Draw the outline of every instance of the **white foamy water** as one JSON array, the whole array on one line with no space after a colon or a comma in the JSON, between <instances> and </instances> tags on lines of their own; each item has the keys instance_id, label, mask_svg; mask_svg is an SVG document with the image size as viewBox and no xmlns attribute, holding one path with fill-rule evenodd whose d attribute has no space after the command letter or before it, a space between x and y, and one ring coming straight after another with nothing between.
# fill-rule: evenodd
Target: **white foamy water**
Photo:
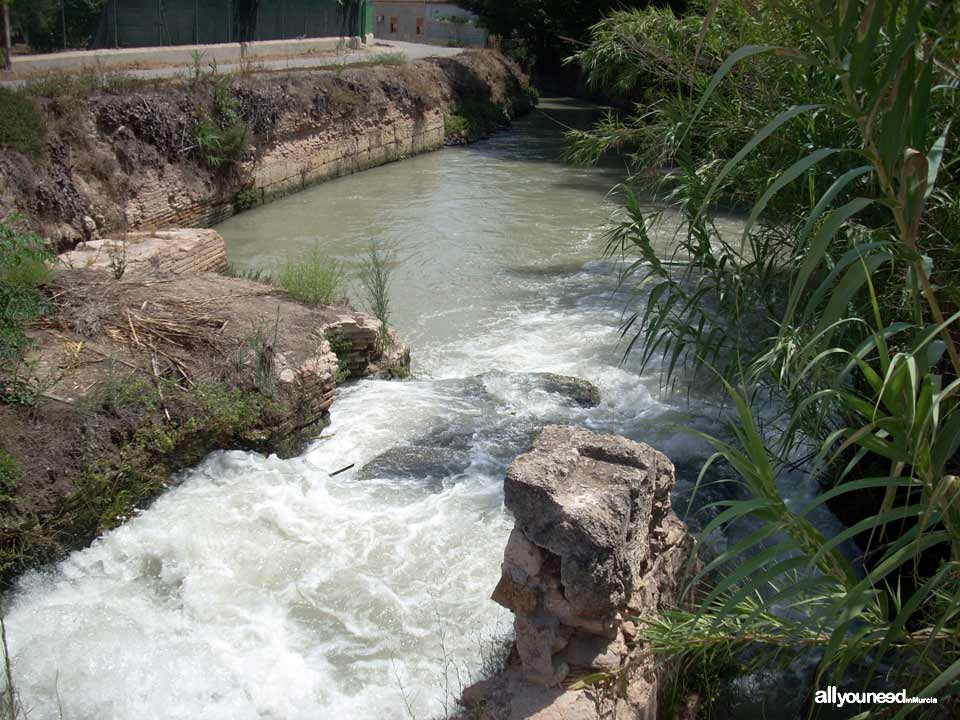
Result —
<instances>
[{"instance_id":1,"label":"white foamy water","mask_svg":"<svg viewBox=\"0 0 960 720\"><path fill-rule=\"evenodd\" d=\"M490 600L511 519L503 509L502 480L505 467L547 422L566 422L619 433L654 444L672 457L680 472L680 493L690 488L705 448L669 425L680 421L715 429L715 411L697 411L661 396L656 376L641 377L632 364L622 365L618 328L624 300L602 255L602 229L614 207L604 196L617 175L607 170L574 170L555 162L561 144L553 124L534 117L510 133L464 150L443 151L329 183L230 220L221 227L233 260L267 267L283 253L316 242L348 264L356 260L373 234L392 241L403 259L395 277L396 326L413 348L415 377L404 382L360 381L338 391L330 427L299 457L287 460L241 452L215 453L140 515L49 570L28 575L9 599L7 625L17 684L31 720L63 717L69 720L398 719L442 716L446 701L480 668L482 643L509 627L510 617ZM604 399L589 410L541 389L530 372L573 374L597 384ZM577 110L559 103L546 108L569 124ZM329 472L352 464L353 469L330 478Z\"/></svg>"}]
</instances>

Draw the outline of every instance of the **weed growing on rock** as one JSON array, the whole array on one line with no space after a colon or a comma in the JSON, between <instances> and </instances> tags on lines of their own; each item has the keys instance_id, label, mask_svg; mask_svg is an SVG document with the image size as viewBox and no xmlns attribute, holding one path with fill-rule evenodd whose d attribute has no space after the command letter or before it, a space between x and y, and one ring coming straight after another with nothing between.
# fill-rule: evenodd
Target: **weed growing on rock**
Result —
<instances>
[{"instance_id":1,"label":"weed growing on rock","mask_svg":"<svg viewBox=\"0 0 960 720\"><path fill-rule=\"evenodd\" d=\"M325 336L332 352L337 356L338 362L338 367L336 377L336 383L344 382L351 377L350 362L350 355L353 349L353 345L348 337L339 332L333 331L326 331Z\"/></svg>"},{"instance_id":2,"label":"weed growing on rock","mask_svg":"<svg viewBox=\"0 0 960 720\"><path fill-rule=\"evenodd\" d=\"M365 296L365 305L369 312L381 322L380 336L381 350L389 347L391 340L389 333L389 322L392 311L390 296L390 289L395 258L393 253L382 240L371 240L367 256L361 263L359 274Z\"/></svg>"},{"instance_id":3,"label":"weed growing on rock","mask_svg":"<svg viewBox=\"0 0 960 720\"><path fill-rule=\"evenodd\" d=\"M274 284L286 291L293 298L307 305L316 306L332 303L342 295L343 287L343 270L339 263L325 254L317 245L299 257L288 259L273 277Z\"/></svg>"}]
</instances>

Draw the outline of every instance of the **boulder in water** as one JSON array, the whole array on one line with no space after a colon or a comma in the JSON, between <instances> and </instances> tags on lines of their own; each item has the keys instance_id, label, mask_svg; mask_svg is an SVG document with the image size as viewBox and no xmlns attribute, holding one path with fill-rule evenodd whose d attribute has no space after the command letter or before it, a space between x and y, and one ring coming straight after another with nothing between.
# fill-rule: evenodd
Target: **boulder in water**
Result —
<instances>
[{"instance_id":1,"label":"boulder in water","mask_svg":"<svg viewBox=\"0 0 960 720\"><path fill-rule=\"evenodd\" d=\"M541 388L547 392L563 395L582 407L594 407L599 405L601 398L599 389L588 381L576 377L544 372L533 374Z\"/></svg>"},{"instance_id":2,"label":"boulder in water","mask_svg":"<svg viewBox=\"0 0 960 720\"><path fill-rule=\"evenodd\" d=\"M361 480L380 478L403 479L422 479L431 478L438 480L456 475L464 471L471 461L469 455L465 450L437 445L425 445L413 444L393 447L378 455L362 467L355 477Z\"/></svg>"}]
</instances>

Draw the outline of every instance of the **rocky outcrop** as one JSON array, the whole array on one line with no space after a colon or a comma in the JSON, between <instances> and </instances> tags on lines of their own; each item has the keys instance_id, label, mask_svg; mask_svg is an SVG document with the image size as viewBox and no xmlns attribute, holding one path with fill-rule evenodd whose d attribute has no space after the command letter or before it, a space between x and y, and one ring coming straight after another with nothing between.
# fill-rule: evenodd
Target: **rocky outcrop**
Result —
<instances>
[{"instance_id":1,"label":"rocky outcrop","mask_svg":"<svg viewBox=\"0 0 960 720\"><path fill-rule=\"evenodd\" d=\"M517 521L505 548L502 575L492 598L515 614L515 654L505 671L468 689L461 700L474 715L489 720L597 720L654 720L657 716L658 685L663 680L651 653L638 638L637 621L676 603L693 548L693 541L671 508L670 493L675 481L673 465L664 455L646 445L617 436L598 435L581 428L548 426L529 450L510 464L505 481L505 503ZM618 680L597 688L568 689L577 678L600 671Z\"/></svg>"}]
</instances>

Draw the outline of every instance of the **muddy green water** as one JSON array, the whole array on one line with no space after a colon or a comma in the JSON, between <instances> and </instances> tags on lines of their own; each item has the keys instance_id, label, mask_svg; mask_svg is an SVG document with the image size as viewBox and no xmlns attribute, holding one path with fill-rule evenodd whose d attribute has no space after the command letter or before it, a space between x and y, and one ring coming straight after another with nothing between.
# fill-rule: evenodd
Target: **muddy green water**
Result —
<instances>
[{"instance_id":1,"label":"muddy green water","mask_svg":"<svg viewBox=\"0 0 960 720\"><path fill-rule=\"evenodd\" d=\"M72 720L283 720L394 719L442 717L454 694L479 672L491 640L508 630L511 618L489 600L512 521L503 508L502 481L505 468L547 422L573 423L646 441L666 452L679 467L675 502L682 506L706 451L670 423L717 429L716 409L693 387L690 401L663 395L655 371L642 376L632 362L623 363L618 329L625 297L618 291L613 265L602 259L603 235L618 207L606 194L621 177L618 167L576 169L561 164L561 126L587 123L596 111L571 102L549 101L511 131L466 148L447 149L327 183L231 219L220 226L234 264L267 269L316 243L352 273L373 237L391 243L398 256L392 294L395 326L413 351L414 378L401 382L365 380L339 388L329 429L298 458L284 460L243 452L215 453L142 514L54 568L24 577L8 611L7 626L20 690L34 720L63 716ZM531 374L540 370L578 376L596 384L604 399L587 410L542 389ZM810 490L799 481L790 491L799 502ZM355 469L330 478L329 471L352 463ZM789 696L791 679L779 679Z\"/></svg>"}]
</instances>

